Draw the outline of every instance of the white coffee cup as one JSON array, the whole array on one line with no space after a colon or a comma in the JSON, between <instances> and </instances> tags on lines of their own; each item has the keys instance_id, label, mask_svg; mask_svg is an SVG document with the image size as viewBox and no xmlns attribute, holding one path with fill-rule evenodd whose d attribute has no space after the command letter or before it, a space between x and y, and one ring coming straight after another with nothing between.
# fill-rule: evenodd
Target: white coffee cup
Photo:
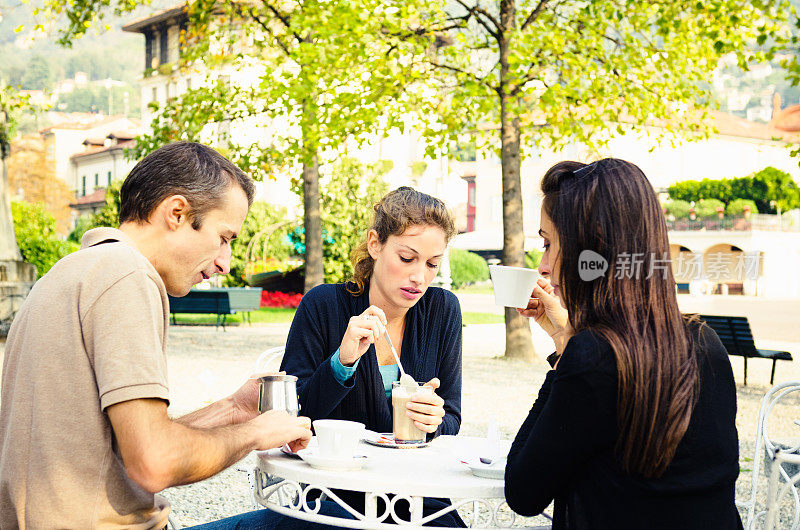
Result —
<instances>
[{"instance_id":1,"label":"white coffee cup","mask_svg":"<svg viewBox=\"0 0 800 530\"><path fill-rule=\"evenodd\" d=\"M358 444L364 434L365 426L363 423L343 420L323 419L325 420L316 420L312 422L319 446L320 456L330 458L343 459L352 458L355 453Z\"/></svg>"},{"instance_id":2,"label":"white coffee cup","mask_svg":"<svg viewBox=\"0 0 800 530\"><path fill-rule=\"evenodd\" d=\"M526 308L539 276L538 270L528 268L497 265L490 265L489 269L492 281L496 304L502 306L518 308Z\"/></svg>"}]
</instances>

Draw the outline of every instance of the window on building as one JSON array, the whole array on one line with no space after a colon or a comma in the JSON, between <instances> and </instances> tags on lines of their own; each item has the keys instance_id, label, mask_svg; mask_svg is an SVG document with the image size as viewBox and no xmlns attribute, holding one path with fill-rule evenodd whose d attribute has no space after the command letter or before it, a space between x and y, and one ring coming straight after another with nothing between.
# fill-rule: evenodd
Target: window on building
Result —
<instances>
[{"instance_id":1,"label":"window on building","mask_svg":"<svg viewBox=\"0 0 800 530\"><path fill-rule=\"evenodd\" d=\"M155 69L160 65L159 57L160 41L160 33L156 31L153 33L153 37L151 41L150 41L152 46L150 52L151 57L151 61L149 67Z\"/></svg>"},{"instance_id":2,"label":"window on building","mask_svg":"<svg viewBox=\"0 0 800 530\"><path fill-rule=\"evenodd\" d=\"M157 87L153 87L152 89L152 93L151 102L153 102L157 101L158 97Z\"/></svg>"},{"instance_id":3,"label":"window on building","mask_svg":"<svg viewBox=\"0 0 800 530\"><path fill-rule=\"evenodd\" d=\"M86 194L86 176L82 176L82 187L81 196L85 196Z\"/></svg>"},{"instance_id":4,"label":"window on building","mask_svg":"<svg viewBox=\"0 0 800 530\"><path fill-rule=\"evenodd\" d=\"M107 173L107 185L110 186L112 181L112 173L113 172L109 171Z\"/></svg>"},{"instance_id":5,"label":"window on building","mask_svg":"<svg viewBox=\"0 0 800 530\"><path fill-rule=\"evenodd\" d=\"M97 173L95 173L94 178L94 186L95 188L99 186L99 174Z\"/></svg>"},{"instance_id":6,"label":"window on building","mask_svg":"<svg viewBox=\"0 0 800 530\"><path fill-rule=\"evenodd\" d=\"M186 90L188 91L192 89L192 81L191 77L188 77L186 80Z\"/></svg>"}]
</instances>

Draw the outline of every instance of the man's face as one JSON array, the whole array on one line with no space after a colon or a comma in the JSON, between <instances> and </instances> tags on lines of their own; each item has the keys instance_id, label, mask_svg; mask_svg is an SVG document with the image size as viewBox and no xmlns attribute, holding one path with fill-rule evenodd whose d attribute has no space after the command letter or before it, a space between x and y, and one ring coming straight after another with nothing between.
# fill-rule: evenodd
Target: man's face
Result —
<instances>
[{"instance_id":1,"label":"man's face","mask_svg":"<svg viewBox=\"0 0 800 530\"><path fill-rule=\"evenodd\" d=\"M204 215L201 226L198 230L194 229L190 220L184 219L164 244L169 246L163 250L168 258L156 267L164 281L168 293L173 296L185 296L193 286L215 274L226 274L230 271L231 249L232 240L237 237L248 211L248 202L245 193L239 186L231 185L223 197L221 204Z\"/></svg>"}]
</instances>

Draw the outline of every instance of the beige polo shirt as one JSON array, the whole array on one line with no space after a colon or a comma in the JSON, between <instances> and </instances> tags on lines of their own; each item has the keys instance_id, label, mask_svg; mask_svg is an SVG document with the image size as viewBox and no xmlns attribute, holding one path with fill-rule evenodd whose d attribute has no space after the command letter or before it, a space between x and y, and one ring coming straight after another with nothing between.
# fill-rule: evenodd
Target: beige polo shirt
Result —
<instances>
[{"instance_id":1,"label":"beige polo shirt","mask_svg":"<svg viewBox=\"0 0 800 530\"><path fill-rule=\"evenodd\" d=\"M169 312L167 293L159 274L122 231L99 227L84 234L81 250L63 258L34 286L12 324L6 343L0 400L0 528L164 528L170 508L164 498L147 493L127 476L106 411L110 405L139 398L156 398L168 401L165 343Z\"/></svg>"}]
</instances>

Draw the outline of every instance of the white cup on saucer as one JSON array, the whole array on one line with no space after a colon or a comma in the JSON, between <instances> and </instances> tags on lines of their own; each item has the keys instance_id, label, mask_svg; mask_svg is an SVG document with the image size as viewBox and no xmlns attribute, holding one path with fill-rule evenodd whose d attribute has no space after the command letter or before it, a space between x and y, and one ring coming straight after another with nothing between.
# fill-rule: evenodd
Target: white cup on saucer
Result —
<instances>
[{"instance_id":1,"label":"white cup on saucer","mask_svg":"<svg viewBox=\"0 0 800 530\"><path fill-rule=\"evenodd\" d=\"M365 428L364 423L342 420L323 419L325 420L316 420L312 422L318 443L319 455L323 457L343 460L348 459L352 459L355 454L357 446L364 434Z\"/></svg>"},{"instance_id":2,"label":"white cup on saucer","mask_svg":"<svg viewBox=\"0 0 800 530\"><path fill-rule=\"evenodd\" d=\"M497 265L490 265L489 267L495 298L496 305L508 307L521 308L527 307L530 298L539 276L538 270L522 267L516 267Z\"/></svg>"}]
</instances>

